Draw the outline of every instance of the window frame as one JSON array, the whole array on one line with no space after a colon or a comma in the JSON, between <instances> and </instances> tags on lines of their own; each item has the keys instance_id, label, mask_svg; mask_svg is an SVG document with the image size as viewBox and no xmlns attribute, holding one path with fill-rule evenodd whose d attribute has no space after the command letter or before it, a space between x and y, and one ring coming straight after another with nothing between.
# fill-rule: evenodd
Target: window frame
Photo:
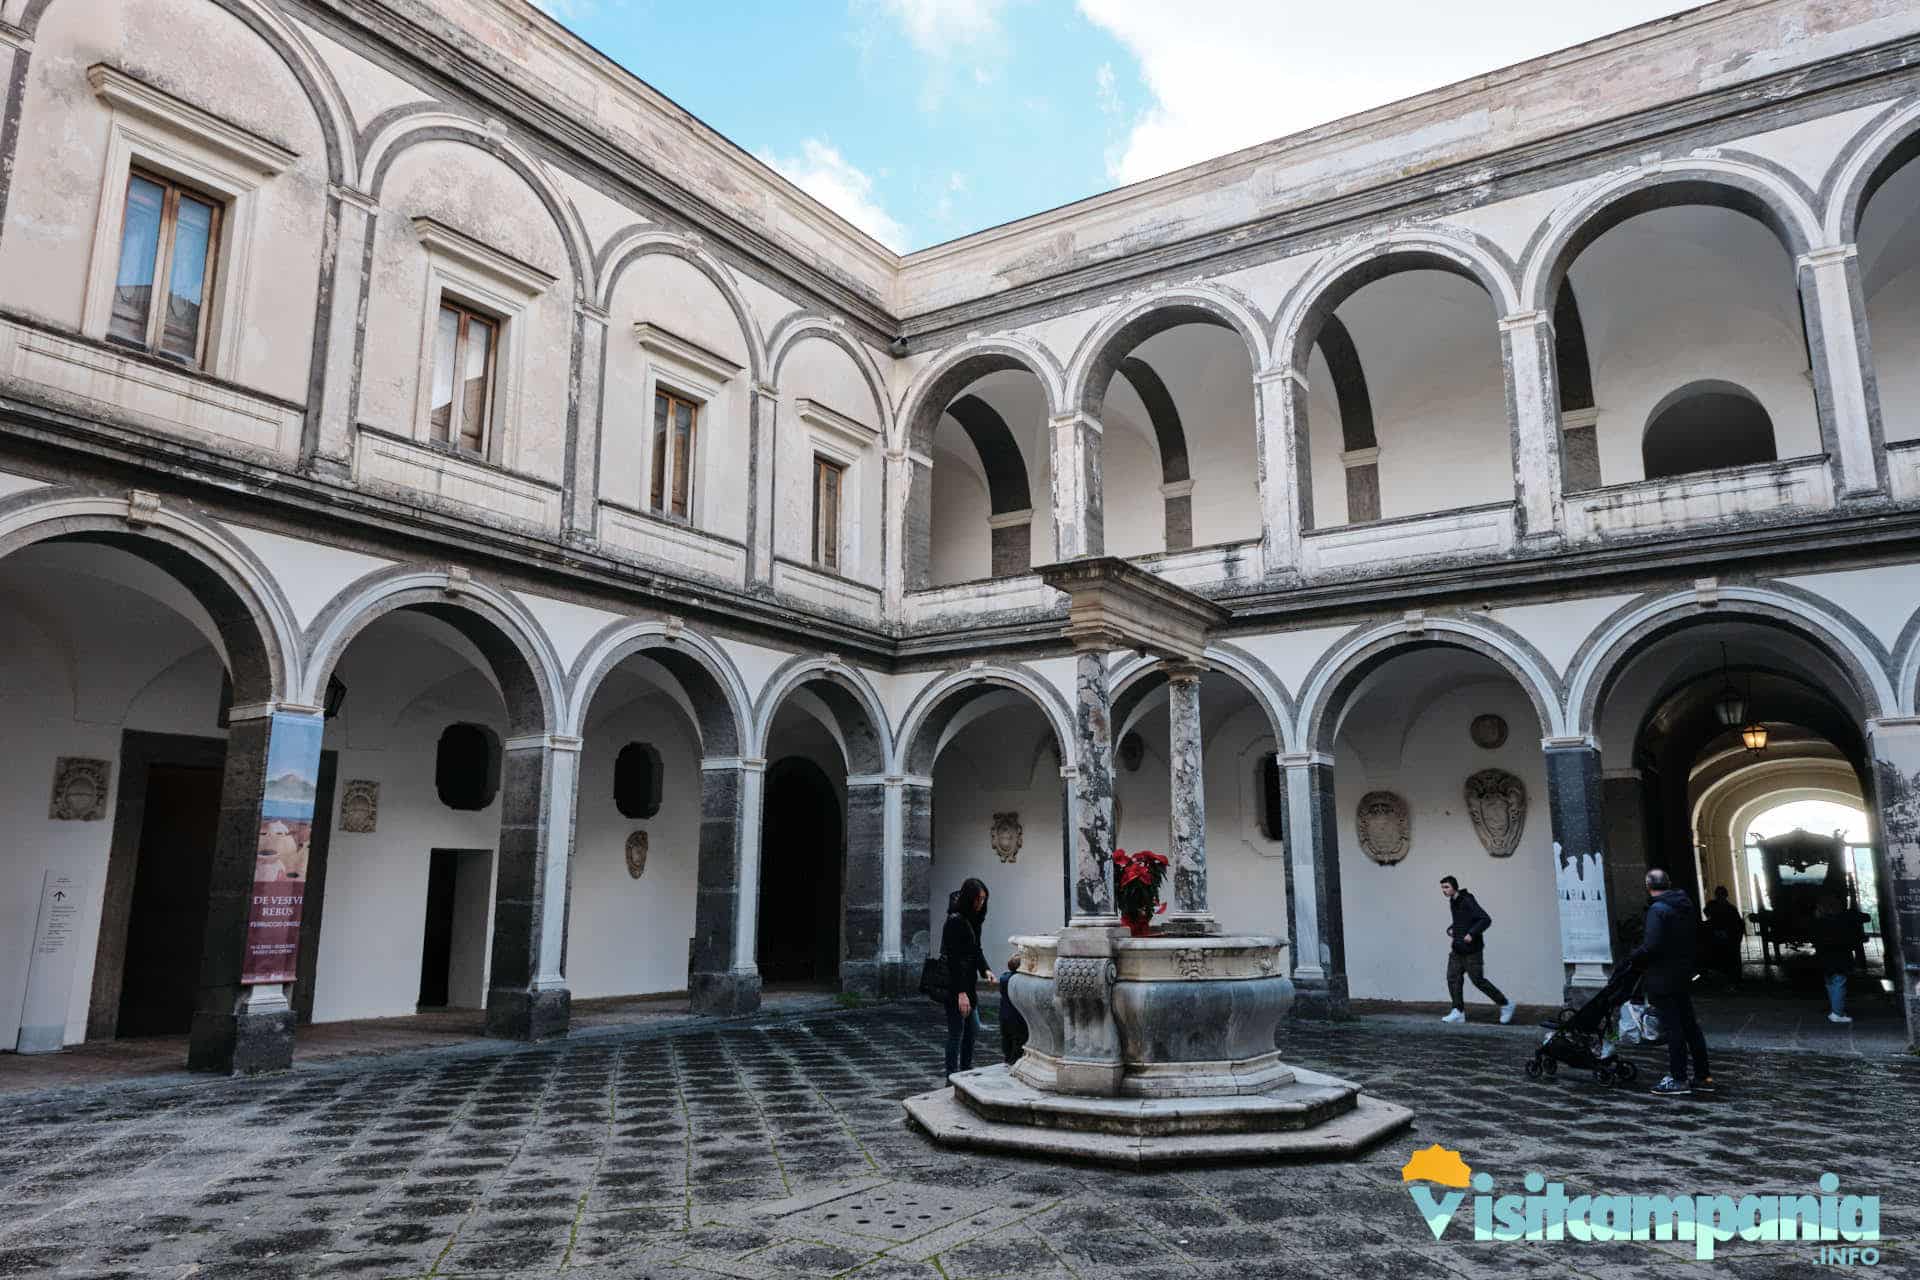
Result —
<instances>
[{"instance_id":1,"label":"window frame","mask_svg":"<svg viewBox=\"0 0 1920 1280\"><path fill-rule=\"evenodd\" d=\"M449 311L460 317L451 360L453 388L446 440L430 437L430 443L467 455L488 457L493 439L499 380L499 358L506 325L502 319L487 309L471 305L458 296L442 291L436 308L435 343L430 374L438 368L438 316ZM460 372L468 349L470 325L476 319L491 327L484 374L485 388L480 414L479 448L469 450L461 441L461 420ZM436 431L431 421L431 386L429 392L429 430Z\"/></svg>"},{"instance_id":2,"label":"window frame","mask_svg":"<svg viewBox=\"0 0 1920 1280\"><path fill-rule=\"evenodd\" d=\"M228 202L187 183L149 169L136 162L128 167L123 193L119 234L116 242L121 252L114 254L114 292L118 291L120 265L132 210L131 189L135 181L144 181L162 188L162 205L153 261L153 283L140 342L112 333L113 315L110 309L106 341L190 367L204 368L219 275L219 258ZM191 357L163 349L161 342L165 326L165 301L171 296L174 252L177 244L180 201L185 196L208 206L212 210L201 287L201 304Z\"/></svg>"},{"instance_id":3,"label":"window frame","mask_svg":"<svg viewBox=\"0 0 1920 1280\"><path fill-rule=\"evenodd\" d=\"M810 543L806 564L815 570L866 584L874 566L868 565L862 544L866 535L865 508L869 505L870 468L877 465L880 443L879 430L811 398L801 397L794 401L796 412L807 432L807 445L812 456L842 467L839 519L838 565L822 566ZM809 487L815 483L810 471Z\"/></svg>"},{"instance_id":4,"label":"window frame","mask_svg":"<svg viewBox=\"0 0 1920 1280\"><path fill-rule=\"evenodd\" d=\"M847 483L852 469L845 461L817 450L813 453L811 561L814 567L839 575L846 560L845 543L846 523L845 519ZM822 528L823 479L830 473L835 477L834 509L831 531Z\"/></svg>"},{"instance_id":5,"label":"window frame","mask_svg":"<svg viewBox=\"0 0 1920 1280\"><path fill-rule=\"evenodd\" d=\"M655 517L690 526L694 526L700 470L699 447L702 435L701 417L709 402L686 393L668 379L655 379L652 388L653 410L648 419L647 476L640 509ZM684 472L675 463L676 451L673 447L675 431L674 412L676 405L689 409L688 440ZM684 514L675 514L673 508L677 495L674 489L685 480ZM663 425L659 413L661 400L666 401L668 411Z\"/></svg>"}]
</instances>

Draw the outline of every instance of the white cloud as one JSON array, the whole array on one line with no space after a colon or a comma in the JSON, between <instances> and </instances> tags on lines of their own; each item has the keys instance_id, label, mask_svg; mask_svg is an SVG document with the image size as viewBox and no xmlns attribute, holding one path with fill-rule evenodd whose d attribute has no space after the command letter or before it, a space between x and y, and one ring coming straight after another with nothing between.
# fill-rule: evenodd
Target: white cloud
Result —
<instances>
[{"instance_id":1,"label":"white cloud","mask_svg":"<svg viewBox=\"0 0 1920 1280\"><path fill-rule=\"evenodd\" d=\"M982 42L998 34L1000 13L1007 0L879 0L880 6L902 26L911 41L925 53L943 55L957 48Z\"/></svg>"},{"instance_id":2,"label":"white cloud","mask_svg":"<svg viewBox=\"0 0 1920 1280\"><path fill-rule=\"evenodd\" d=\"M1263 0L1077 0L1082 15L1123 44L1137 60L1152 104L1134 117L1128 134L1107 157L1111 178L1130 183L1690 7L1694 0L1611 0L1607 5L1541 5L1532 0L1379 0L1366 7ZM1102 109L1118 99L1103 76L1096 87Z\"/></svg>"},{"instance_id":3,"label":"white cloud","mask_svg":"<svg viewBox=\"0 0 1920 1280\"><path fill-rule=\"evenodd\" d=\"M821 139L809 138L802 142L800 156L783 158L763 149L758 157L810 195L896 252L904 252L908 239L906 228L889 214L874 197L872 178L846 160L836 147Z\"/></svg>"}]
</instances>

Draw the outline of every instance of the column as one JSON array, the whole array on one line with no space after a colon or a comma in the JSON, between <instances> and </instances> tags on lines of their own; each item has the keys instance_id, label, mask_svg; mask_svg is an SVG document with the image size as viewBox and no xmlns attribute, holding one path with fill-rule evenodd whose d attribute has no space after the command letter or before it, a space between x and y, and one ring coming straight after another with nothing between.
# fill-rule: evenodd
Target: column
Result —
<instances>
[{"instance_id":1,"label":"column","mask_svg":"<svg viewBox=\"0 0 1920 1280\"><path fill-rule=\"evenodd\" d=\"M1856 245L1824 246L1799 257L1796 263L1822 439L1833 471L1837 496L1875 495L1885 490L1883 434L1876 381L1866 340L1867 329Z\"/></svg>"},{"instance_id":2,"label":"column","mask_svg":"<svg viewBox=\"0 0 1920 1280\"><path fill-rule=\"evenodd\" d=\"M1173 897L1168 928L1208 933L1217 929L1208 902L1202 732L1199 691L1204 667L1185 664L1167 665L1169 692L1170 824Z\"/></svg>"},{"instance_id":3,"label":"column","mask_svg":"<svg viewBox=\"0 0 1920 1280\"><path fill-rule=\"evenodd\" d=\"M1888 969L1897 981L1905 1014L1909 1051L1920 1051L1920 717L1891 717L1867 721L1869 754L1872 760L1873 802L1876 809L1882 857L1877 869L1882 879L1881 899L1893 909L1883 908L1882 936L1889 951Z\"/></svg>"},{"instance_id":4,"label":"column","mask_svg":"<svg viewBox=\"0 0 1920 1280\"><path fill-rule=\"evenodd\" d=\"M1340 456L1345 472L1345 485L1348 523L1360 523L1378 520L1381 515L1381 500L1378 463L1380 450L1378 445L1343 451Z\"/></svg>"},{"instance_id":5,"label":"column","mask_svg":"<svg viewBox=\"0 0 1920 1280\"><path fill-rule=\"evenodd\" d=\"M1029 508L992 515L988 521L990 535L990 576L997 578L1026 574L1032 566L1031 541L1032 510Z\"/></svg>"},{"instance_id":6,"label":"column","mask_svg":"<svg viewBox=\"0 0 1920 1280\"><path fill-rule=\"evenodd\" d=\"M1605 820L1600 752L1590 738L1550 738L1543 740L1553 849L1557 906L1565 979L1564 1000L1577 1006L1594 988L1603 985L1613 960L1612 927L1606 883Z\"/></svg>"},{"instance_id":7,"label":"column","mask_svg":"<svg viewBox=\"0 0 1920 1280\"><path fill-rule=\"evenodd\" d=\"M752 388L750 413L751 431L748 455L749 510L748 515L748 586L770 586L775 548L774 519L777 503L775 488L778 393L776 387L759 382Z\"/></svg>"},{"instance_id":8,"label":"column","mask_svg":"<svg viewBox=\"0 0 1920 1280\"><path fill-rule=\"evenodd\" d=\"M1056 416L1050 421L1052 507L1055 535L1055 556L1058 561L1104 554L1101 466L1101 423L1084 413L1076 412Z\"/></svg>"},{"instance_id":9,"label":"column","mask_svg":"<svg viewBox=\"0 0 1920 1280\"><path fill-rule=\"evenodd\" d=\"M1602 477L1597 440L1597 423L1599 410L1594 406L1581 409L1563 410L1560 415L1563 465L1562 479L1564 493L1584 492L1602 486Z\"/></svg>"},{"instance_id":10,"label":"column","mask_svg":"<svg viewBox=\"0 0 1920 1280\"><path fill-rule=\"evenodd\" d=\"M688 990L694 1013L728 1016L750 1013L759 1007L761 982L755 959L758 876L765 760L717 757L702 761L702 816L697 875L694 937L690 940Z\"/></svg>"},{"instance_id":11,"label":"column","mask_svg":"<svg viewBox=\"0 0 1920 1280\"><path fill-rule=\"evenodd\" d=\"M578 376L574 387L563 482L563 538L577 544L592 543L597 537L597 511L603 406L602 385L607 342L608 312L597 306L581 303L576 305L575 341L578 349Z\"/></svg>"},{"instance_id":12,"label":"column","mask_svg":"<svg viewBox=\"0 0 1920 1280\"><path fill-rule=\"evenodd\" d=\"M1501 318L1503 357L1507 372L1507 399L1513 439L1513 469L1519 538L1534 541L1558 538L1562 527L1562 456L1558 428L1558 405L1555 377L1554 334L1549 314L1535 310Z\"/></svg>"},{"instance_id":13,"label":"column","mask_svg":"<svg viewBox=\"0 0 1920 1280\"><path fill-rule=\"evenodd\" d=\"M916 990L923 963L939 944L931 935L932 782L930 777L901 776L887 778L887 810L890 838L897 839L898 857L889 859L889 869L897 874L897 884L889 884L888 919L891 934L890 951L898 952L897 994Z\"/></svg>"},{"instance_id":14,"label":"column","mask_svg":"<svg viewBox=\"0 0 1920 1280\"><path fill-rule=\"evenodd\" d=\"M570 996L561 971L564 957L568 875L580 740L571 736L541 734L509 739L504 744L501 789L502 813L497 866L486 1027L490 1036L531 1041L565 1034L569 1024Z\"/></svg>"},{"instance_id":15,"label":"column","mask_svg":"<svg viewBox=\"0 0 1920 1280\"><path fill-rule=\"evenodd\" d=\"M1304 376L1289 365L1255 375L1257 469L1262 511L1262 572L1268 577L1300 570L1301 531L1314 523L1311 488L1307 481L1307 441L1305 429L1307 385Z\"/></svg>"},{"instance_id":16,"label":"column","mask_svg":"<svg viewBox=\"0 0 1920 1280\"><path fill-rule=\"evenodd\" d=\"M1344 1018L1349 1012L1332 758L1317 752L1284 753L1278 757L1286 780L1288 848L1284 865L1293 981L1296 994L1294 1012L1297 1017Z\"/></svg>"},{"instance_id":17,"label":"column","mask_svg":"<svg viewBox=\"0 0 1920 1280\"><path fill-rule=\"evenodd\" d=\"M321 372L316 411L311 415L303 442L302 463L344 479L351 470L365 306L364 282L368 252L377 206L372 197L354 189L334 186L329 191L335 222L332 264L326 280L324 368Z\"/></svg>"},{"instance_id":18,"label":"column","mask_svg":"<svg viewBox=\"0 0 1920 1280\"><path fill-rule=\"evenodd\" d=\"M286 991L294 980L305 883L278 876L278 862L260 855L284 840L306 845L313 817L313 788L318 777L324 722L320 709L279 704L232 707L222 788L221 808L208 890L206 927L202 939L181 939L181 946L201 945L202 961L188 1055L189 1068L236 1075L288 1069L292 1059L294 1015Z\"/></svg>"},{"instance_id":19,"label":"column","mask_svg":"<svg viewBox=\"0 0 1920 1280\"><path fill-rule=\"evenodd\" d=\"M841 990L869 996L881 995L886 961L885 929L889 850L887 839L887 779L877 775L856 775L846 778L844 905L840 974Z\"/></svg>"},{"instance_id":20,"label":"column","mask_svg":"<svg viewBox=\"0 0 1920 1280\"><path fill-rule=\"evenodd\" d=\"M926 589L930 583L932 462L928 456L905 450L888 450L887 457L888 503L898 502L898 518L889 518L888 531L895 541L894 554L889 557L887 578L890 607L897 611L905 593Z\"/></svg>"},{"instance_id":21,"label":"column","mask_svg":"<svg viewBox=\"0 0 1920 1280\"><path fill-rule=\"evenodd\" d=\"M1073 855L1075 882L1070 925L1114 923L1116 916L1112 890L1113 814L1113 779L1110 690L1105 652L1090 650L1077 653L1075 722L1077 771L1074 790Z\"/></svg>"},{"instance_id":22,"label":"column","mask_svg":"<svg viewBox=\"0 0 1920 1280\"><path fill-rule=\"evenodd\" d=\"M1189 550L1193 546L1192 523L1192 497L1194 482L1190 479L1163 482L1161 487L1166 551Z\"/></svg>"},{"instance_id":23,"label":"column","mask_svg":"<svg viewBox=\"0 0 1920 1280\"><path fill-rule=\"evenodd\" d=\"M1606 770L1602 774L1605 863L1605 882L1608 893L1609 912L1615 922L1643 900L1650 839L1649 779L1638 769Z\"/></svg>"}]
</instances>

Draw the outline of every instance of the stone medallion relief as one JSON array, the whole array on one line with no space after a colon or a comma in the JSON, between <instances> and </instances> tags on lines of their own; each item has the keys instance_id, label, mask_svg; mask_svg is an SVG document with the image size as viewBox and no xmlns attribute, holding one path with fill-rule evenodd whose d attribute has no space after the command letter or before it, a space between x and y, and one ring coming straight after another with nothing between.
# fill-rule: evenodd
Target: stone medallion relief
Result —
<instances>
[{"instance_id":1,"label":"stone medallion relief","mask_svg":"<svg viewBox=\"0 0 1920 1280\"><path fill-rule=\"evenodd\" d=\"M1023 829L1017 812L996 812L993 817L990 839L992 848L1002 863L1014 863L1023 844Z\"/></svg>"},{"instance_id":2,"label":"stone medallion relief","mask_svg":"<svg viewBox=\"0 0 1920 1280\"><path fill-rule=\"evenodd\" d=\"M642 877L646 868L649 851L649 835L645 829L637 829L629 836L625 844L624 855L627 869L631 878L638 879Z\"/></svg>"},{"instance_id":3,"label":"stone medallion relief","mask_svg":"<svg viewBox=\"0 0 1920 1280\"><path fill-rule=\"evenodd\" d=\"M1365 853L1377 863L1391 865L1403 860L1411 849L1411 813L1407 801L1398 794L1388 791L1373 791L1362 796L1358 806L1356 820L1359 841Z\"/></svg>"},{"instance_id":4,"label":"stone medallion relief","mask_svg":"<svg viewBox=\"0 0 1920 1280\"><path fill-rule=\"evenodd\" d=\"M1477 716L1471 721L1469 733L1472 740L1479 747L1490 750L1499 748L1507 741L1509 730L1508 725L1504 718L1496 714L1487 713Z\"/></svg>"},{"instance_id":5,"label":"stone medallion relief","mask_svg":"<svg viewBox=\"0 0 1920 1280\"><path fill-rule=\"evenodd\" d=\"M49 819L61 821L97 821L105 817L111 767L107 760L59 756L56 761L49 812Z\"/></svg>"},{"instance_id":6,"label":"stone medallion relief","mask_svg":"<svg viewBox=\"0 0 1920 1280\"><path fill-rule=\"evenodd\" d=\"M356 834L374 833L377 829L379 784L376 780L349 780L345 785L341 806L341 828L344 832Z\"/></svg>"},{"instance_id":7,"label":"stone medallion relief","mask_svg":"<svg viewBox=\"0 0 1920 1280\"><path fill-rule=\"evenodd\" d=\"M1523 831L1527 805L1526 787L1519 777L1504 770L1487 768L1467 778L1464 791L1466 806L1476 834L1489 853L1496 857L1508 857L1515 853Z\"/></svg>"}]
</instances>

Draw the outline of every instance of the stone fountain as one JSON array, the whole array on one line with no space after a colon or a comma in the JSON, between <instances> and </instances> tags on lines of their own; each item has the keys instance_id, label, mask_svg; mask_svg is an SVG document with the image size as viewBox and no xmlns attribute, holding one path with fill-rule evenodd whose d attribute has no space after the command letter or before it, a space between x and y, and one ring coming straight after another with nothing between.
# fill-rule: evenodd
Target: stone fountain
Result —
<instances>
[{"instance_id":1,"label":"stone fountain","mask_svg":"<svg viewBox=\"0 0 1920 1280\"><path fill-rule=\"evenodd\" d=\"M944 1145L1136 1166L1253 1159L1336 1157L1355 1153L1410 1124L1410 1110L1369 1097L1352 1083L1282 1062L1275 1034L1294 1004L1283 939L1222 934L1208 909L1199 699L1207 636L1225 610L1115 557L1052 564L1038 572L1071 599L1066 634L1077 650L1075 771L1072 802L1076 910L1061 934L1012 938L1023 959L1008 994L1029 1023L1031 1039L1019 1063L957 1073L947 1089L908 1098L903 1105L911 1121ZM1107 653L1125 648L1160 656L1168 679L1171 726L1171 911L1162 930L1135 938L1115 913L1112 880L1113 776Z\"/></svg>"}]
</instances>

